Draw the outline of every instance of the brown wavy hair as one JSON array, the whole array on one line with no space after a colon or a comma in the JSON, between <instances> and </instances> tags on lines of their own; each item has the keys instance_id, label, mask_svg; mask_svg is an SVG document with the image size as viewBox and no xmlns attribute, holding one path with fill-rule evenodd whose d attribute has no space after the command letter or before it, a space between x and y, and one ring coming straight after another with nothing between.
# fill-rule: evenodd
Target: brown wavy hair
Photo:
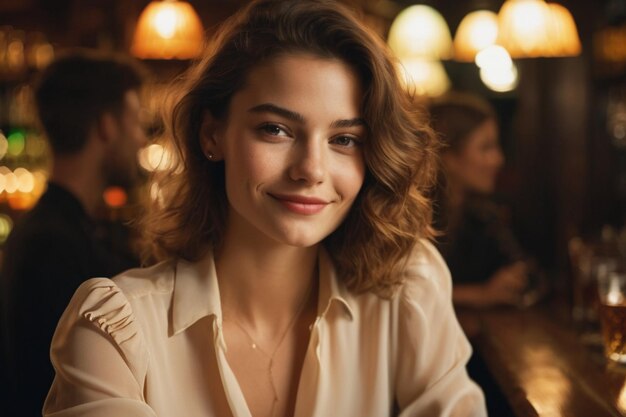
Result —
<instances>
[{"instance_id":1,"label":"brown wavy hair","mask_svg":"<svg viewBox=\"0 0 626 417\"><path fill-rule=\"evenodd\" d=\"M323 242L334 262L340 276L353 292L371 291L388 297L402 280L404 261L419 239L433 237L431 225L432 211L428 195L435 180L438 142L408 94L404 92L399 81L395 63L381 39L367 29L349 9L333 1L319 0L260 0L252 3L225 22L201 59L188 71L170 116L167 134L176 156L174 165L154 178L162 192L160 204L153 204L142 220L145 237L150 244L152 259L179 258L194 261L203 256L208 247L221 245L228 210L223 163L209 162L200 148L199 135L203 112L207 111L218 120L225 117L231 97L241 88L250 70L261 62L283 54L305 53L324 58L340 59L350 65L360 77L364 92L361 112L369 130L363 149L367 172L363 186L344 222Z\"/></svg>"}]
</instances>

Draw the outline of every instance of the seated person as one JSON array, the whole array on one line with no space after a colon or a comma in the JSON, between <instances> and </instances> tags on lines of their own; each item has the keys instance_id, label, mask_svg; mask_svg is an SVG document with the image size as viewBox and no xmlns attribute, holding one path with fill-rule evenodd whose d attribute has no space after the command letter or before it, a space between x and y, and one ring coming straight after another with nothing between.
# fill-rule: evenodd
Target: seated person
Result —
<instances>
[{"instance_id":1,"label":"seated person","mask_svg":"<svg viewBox=\"0 0 626 417\"><path fill-rule=\"evenodd\" d=\"M454 94L435 101L430 108L432 125L446 146L442 154L442 173L436 198L435 225L444 234L438 238L438 245L451 271L454 283L453 298L455 305L480 308L502 305L520 305L528 280L529 266L524 260L524 254L503 218L502 211L489 197L494 191L497 175L505 161L498 140L498 127L495 112L487 102L473 96Z\"/></svg>"}]
</instances>

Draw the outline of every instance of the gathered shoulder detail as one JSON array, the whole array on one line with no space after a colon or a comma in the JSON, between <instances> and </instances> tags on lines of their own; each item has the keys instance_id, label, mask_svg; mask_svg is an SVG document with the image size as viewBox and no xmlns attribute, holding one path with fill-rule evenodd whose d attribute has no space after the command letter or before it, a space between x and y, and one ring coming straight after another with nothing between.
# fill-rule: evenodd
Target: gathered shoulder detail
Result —
<instances>
[{"instance_id":1,"label":"gathered shoulder detail","mask_svg":"<svg viewBox=\"0 0 626 417\"><path fill-rule=\"evenodd\" d=\"M102 332L110 336L121 352L125 360L138 382L143 380L147 371L148 358L143 339L128 299L115 282L107 278L94 278L84 282L78 289L72 302L78 302L78 316L83 318L90 322Z\"/></svg>"}]
</instances>

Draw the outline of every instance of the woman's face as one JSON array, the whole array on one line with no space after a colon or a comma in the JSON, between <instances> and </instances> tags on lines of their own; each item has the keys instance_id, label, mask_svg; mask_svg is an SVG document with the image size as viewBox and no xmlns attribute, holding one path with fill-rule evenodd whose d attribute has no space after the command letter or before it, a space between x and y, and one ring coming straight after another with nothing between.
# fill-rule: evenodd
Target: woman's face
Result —
<instances>
[{"instance_id":1,"label":"woman's face","mask_svg":"<svg viewBox=\"0 0 626 417\"><path fill-rule=\"evenodd\" d=\"M292 54L273 58L251 70L242 89L231 98L227 120L218 123L210 140L217 158L223 158L225 165L226 191L230 207L226 236L262 242L273 242L300 247L309 247L317 244L337 228L347 215L363 183L366 170L361 146L366 137L366 127L360 113L362 92L357 76L349 66L339 60Z\"/></svg>"},{"instance_id":2,"label":"woman's face","mask_svg":"<svg viewBox=\"0 0 626 417\"><path fill-rule=\"evenodd\" d=\"M497 124L493 119L489 119L472 131L459 151L452 150L446 153L443 158L450 180L466 191L488 194L494 192L497 175L504 162L504 158L499 145Z\"/></svg>"}]
</instances>

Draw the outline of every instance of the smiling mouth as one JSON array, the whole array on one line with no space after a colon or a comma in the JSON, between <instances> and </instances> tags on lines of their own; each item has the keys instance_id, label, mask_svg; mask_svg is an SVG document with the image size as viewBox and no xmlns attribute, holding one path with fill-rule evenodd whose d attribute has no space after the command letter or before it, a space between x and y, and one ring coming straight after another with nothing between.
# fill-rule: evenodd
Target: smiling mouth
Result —
<instances>
[{"instance_id":1,"label":"smiling mouth","mask_svg":"<svg viewBox=\"0 0 626 417\"><path fill-rule=\"evenodd\" d=\"M320 212L330 203L321 199L308 197L287 195L269 194L269 195L281 204L285 208L293 213L305 215L312 215Z\"/></svg>"}]
</instances>

